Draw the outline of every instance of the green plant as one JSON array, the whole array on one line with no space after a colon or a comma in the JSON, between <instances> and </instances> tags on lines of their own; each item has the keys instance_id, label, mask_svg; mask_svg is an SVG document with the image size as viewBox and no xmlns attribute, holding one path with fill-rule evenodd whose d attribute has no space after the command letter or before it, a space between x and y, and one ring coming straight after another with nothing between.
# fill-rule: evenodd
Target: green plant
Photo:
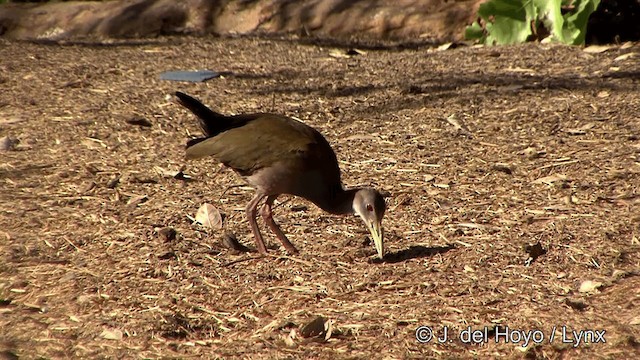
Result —
<instances>
[{"instance_id":1,"label":"green plant","mask_svg":"<svg viewBox=\"0 0 640 360\"><path fill-rule=\"evenodd\" d=\"M478 10L478 20L465 29L465 38L487 44L506 44L519 43L534 39L540 40L547 35L551 36L551 40L576 45L584 44L588 18L599 4L601 0L490 0L485 3L481 4Z\"/></svg>"}]
</instances>

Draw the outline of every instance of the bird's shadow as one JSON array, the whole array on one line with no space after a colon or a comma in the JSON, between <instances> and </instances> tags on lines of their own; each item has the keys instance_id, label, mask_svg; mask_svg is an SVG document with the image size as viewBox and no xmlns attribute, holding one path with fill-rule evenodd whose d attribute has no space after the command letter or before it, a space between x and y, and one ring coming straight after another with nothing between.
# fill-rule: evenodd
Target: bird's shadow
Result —
<instances>
[{"instance_id":1,"label":"bird's shadow","mask_svg":"<svg viewBox=\"0 0 640 360\"><path fill-rule=\"evenodd\" d=\"M413 245L406 249L401 250L396 252L386 254L382 259L377 258L369 260L372 263L396 263L412 259L422 258L429 257L439 254L445 253L455 248L455 246L453 245L430 247L419 245Z\"/></svg>"}]
</instances>

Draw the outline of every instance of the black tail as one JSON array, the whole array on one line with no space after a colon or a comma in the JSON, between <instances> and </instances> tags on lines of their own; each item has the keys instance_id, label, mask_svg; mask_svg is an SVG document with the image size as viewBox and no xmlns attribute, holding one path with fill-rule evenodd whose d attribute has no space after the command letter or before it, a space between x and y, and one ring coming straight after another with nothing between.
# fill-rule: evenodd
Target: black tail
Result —
<instances>
[{"instance_id":1,"label":"black tail","mask_svg":"<svg viewBox=\"0 0 640 360\"><path fill-rule=\"evenodd\" d=\"M175 93L181 105L188 109L197 116L202 130L207 137L215 136L222 131L228 126L228 117L225 116L212 110L203 104L198 100L188 95L181 92L177 92Z\"/></svg>"}]
</instances>

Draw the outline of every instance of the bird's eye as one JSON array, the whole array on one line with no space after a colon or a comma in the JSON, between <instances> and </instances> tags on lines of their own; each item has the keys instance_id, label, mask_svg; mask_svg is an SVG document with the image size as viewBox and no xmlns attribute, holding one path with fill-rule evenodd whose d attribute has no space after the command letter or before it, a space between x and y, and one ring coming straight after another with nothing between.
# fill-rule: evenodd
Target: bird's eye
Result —
<instances>
[{"instance_id":1,"label":"bird's eye","mask_svg":"<svg viewBox=\"0 0 640 360\"><path fill-rule=\"evenodd\" d=\"M366 207L367 211L372 212L373 210L373 206L371 204L367 204Z\"/></svg>"}]
</instances>

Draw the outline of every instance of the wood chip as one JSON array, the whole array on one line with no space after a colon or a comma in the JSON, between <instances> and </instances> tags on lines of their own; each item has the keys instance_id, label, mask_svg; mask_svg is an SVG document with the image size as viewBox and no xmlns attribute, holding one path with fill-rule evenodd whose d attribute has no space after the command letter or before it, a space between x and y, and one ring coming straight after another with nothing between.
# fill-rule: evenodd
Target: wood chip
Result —
<instances>
[{"instance_id":1,"label":"wood chip","mask_svg":"<svg viewBox=\"0 0 640 360\"><path fill-rule=\"evenodd\" d=\"M137 195L133 196L128 200L127 205L127 206L131 207L135 207L147 201L148 201L148 196L143 194L144 195Z\"/></svg>"},{"instance_id":2,"label":"wood chip","mask_svg":"<svg viewBox=\"0 0 640 360\"><path fill-rule=\"evenodd\" d=\"M551 185L555 182L564 181L568 180L566 176L562 174L554 174L540 178L537 179L532 182L535 184L544 184Z\"/></svg>"},{"instance_id":3,"label":"wood chip","mask_svg":"<svg viewBox=\"0 0 640 360\"><path fill-rule=\"evenodd\" d=\"M108 340L122 340L123 336L123 332L121 330L117 329L106 329L100 334L100 338L101 337Z\"/></svg>"}]
</instances>

